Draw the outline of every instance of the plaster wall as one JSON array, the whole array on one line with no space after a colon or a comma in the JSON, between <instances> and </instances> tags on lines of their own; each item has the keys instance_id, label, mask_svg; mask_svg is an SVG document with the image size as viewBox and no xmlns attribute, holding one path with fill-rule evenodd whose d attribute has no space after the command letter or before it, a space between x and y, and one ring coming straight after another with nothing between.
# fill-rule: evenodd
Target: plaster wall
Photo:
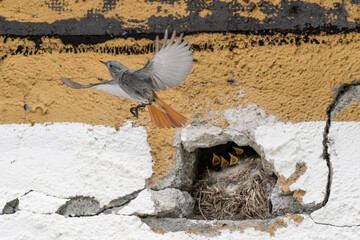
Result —
<instances>
[{"instance_id":1,"label":"plaster wall","mask_svg":"<svg viewBox=\"0 0 360 240\"><path fill-rule=\"evenodd\" d=\"M128 109L136 103L92 90L70 90L60 81L60 77L66 77L83 84L96 83L100 80L110 80L110 76L104 66L98 60L117 60L132 69L142 68L154 53L154 38L167 27L185 32L193 51L194 65L184 83L176 88L160 92L159 96L177 110L189 118L189 123L203 121L224 129L232 122L225 118L225 111L245 108L254 104L282 122L276 125L262 126L256 130L258 144L264 147L264 154L288 184L287 188L304 204L321 203L326 192L327 169L321 156L323 127L327 118L326 110L333 101L333 87L360 79L360 37L359 28L360 4L357 0L341 1L308 0L304 1L226 1L102 1L98 0L76 1L13 1L1 0L0 5L0 141L2 173L0 189L0 210L7 202L19 198L19 211L11 215L0 215L0 229L5 229L2 236L19 237L18 233L7 231L22 222L28 230L23 233L23 238L39 235L45 239L58 237L68 239L78 236L97 238L97 231L108 237L129 233L132 224L142 230L134 238L146 235L155 239L172 237L201 239L206 237L183 232L160 235L154 232L136 216L101 215L77 220L56 215L56 210L71 198L77 196L90 196L95 198L99 205L96 213L113 206L112 201L151 187L167 176L176 162L175 135L182 129L160 129L153 126L146 111L141 112L139 119L133 118ZM342 110L335 118L335 126L330 139L335 145L329 156L339 162L334 165L334 197L330 198L329 205L310 215L299 215L301 218L282 217L268 232L282 238L288 237L293 230L304 236L326 237L318 231L330 231L335 236L351 237L359 233L356 203L359 191L346 180L355 173L346 171L356 165L360 155L355 149L359 140L360 103L355 102ZM258 232L255 227L220 230L215 237L244 238L270 237L269 233ZM307 162L307 171L295 181L290 180L298 162ZM355 216L334 211L340 206L344 207ZM102 225L95 225L100 220L110 228L104 233ZM250 3L256 4L251 11L245 10ZM349 199L343 199L340 195L353 193ZM65 228L70 231L55 230Z\"/></svg>"}]
</instances>

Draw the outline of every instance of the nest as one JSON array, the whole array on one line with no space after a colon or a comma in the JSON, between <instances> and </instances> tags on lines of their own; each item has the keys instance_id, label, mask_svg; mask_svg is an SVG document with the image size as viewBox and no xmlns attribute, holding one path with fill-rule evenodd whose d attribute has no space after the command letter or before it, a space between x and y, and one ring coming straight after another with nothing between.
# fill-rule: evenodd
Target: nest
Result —
<instances>
[{"instance_id":1,"label":"nest","mask_svg":"<svg viewBox=\"0 0 360 240\"><path fill-rule=\"evenodd\" d=\"M256 219L263 219L271 217L271 203L269 199L270 193L276 182L276 177L272 175L268 175L263 171L261 161L259 156L242 159L234 166L222 169L217 172L206 169L201 178L194 183L192 194L196 201L193 218L202 218L206 220L233 220Z\"/></svg>"}]
</instances>

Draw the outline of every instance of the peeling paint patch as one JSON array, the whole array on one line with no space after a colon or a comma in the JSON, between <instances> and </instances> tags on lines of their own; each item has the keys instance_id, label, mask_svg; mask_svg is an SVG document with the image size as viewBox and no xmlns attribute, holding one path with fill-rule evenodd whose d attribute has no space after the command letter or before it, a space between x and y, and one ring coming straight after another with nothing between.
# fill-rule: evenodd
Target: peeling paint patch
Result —
<instances>
[{"instance_id":1,"label":"peeling paint patch","mask_svg":"<svg viewBox=\"0 0 360 240\"><path fill-rule=\"evenodd\" d=\"M295 124L289 123L281 123L273 125L263 126L256 129L256 140L263 150L265 158L274 164L274 170L278 175L283 176L279 186L285 190L295 191L300 190L307 192L302 198L302 204L320 204L324 199L326 192L327 177L328 171L326 163L321 157L322 151L322 127L326 124L323 122L304 122ZM298 194L303 192L295 192L299 198Z\"/></svg>"},{"instance_id":2,"label":"peeling paint patch","mask_svg":"<svg viewBox=\"0 0 360 240\"><path fill-rule=\"evenodd\" d=\"M131 122L121 127L117 132L114 128L102 126L95 126L78 123L57 123L53 124L35 124L34 126L17 124L0 125L0 148L2 153L0 157L0 196L5 194L12 189L24 193L30 190L43 194L41 198L58 198L65 199L77 196L88 196L96 198L101 207L113 200L144 188L146 181L152 174L152 162L145 129L141 127L132 127ZM37 201L35 197L40 198L39 194L33 193L20 199L20 207L27 209L35 209L41 201L35 203L30 200ZM6 201L13 200L13 197ZM44 202L54 202L48 200ZM29 199L30 195L34 197Z\"/></svg>"},{"instance_id":3,"label":"peeling paint patch","mask_svg":"<svg viewBox=\"0 0 360 240\"><path fill-rule=\"evenodd\" d=\"M30 192L19 198L18 197L19 202L18 209L20 211L29 211L35 213L48 214L55 213L60 206L64 204L69 199L65 199L52 196L49 196L38 192L30 191Z\"/></svg>"},{"instance_id":4,"label":"peeling paint patch","mask_svg":"<svg viewBox=\"0 0 360 240\"><path fill-rule=\"evenodd\" d=\"M306 171L306 164L302 162L296 164L296 169L294 173L288 178L287 179L283 176L280 177L279 183L279 187L285 192L289 192L290 190L290 185L297 181Z\"/></svg>"},{"instance_id":5,"label":"peeling paint patch","mask_svg":"<svg viewBox=\"0 0 360 240\"><path fill-rule=\"evenodd\" d=\"M65 0L28 1L25 8L21 0L1 0L0 5L0 34L29 35L51 35L49 34L127 36L129 33L139 35L146 33L158 32L167 27L181 31L189 31L193 32L204 31L249 31L254 32L263 30L268 31L297 32L307 30L317 32L324 30L330 33L334 31L351 31L358 32L360 22L359 17L360 6L351 1L344 3L329 1L329 5L320 0L285 1L273 0L268 1L260 0L247 1L243 0L233 1L202 1L178 0L174 1L138 0L114 0L110 1L100 0L75 1ZM213 14L208 14L203 9L208 9Z\"/></svg>"}]
</instances>

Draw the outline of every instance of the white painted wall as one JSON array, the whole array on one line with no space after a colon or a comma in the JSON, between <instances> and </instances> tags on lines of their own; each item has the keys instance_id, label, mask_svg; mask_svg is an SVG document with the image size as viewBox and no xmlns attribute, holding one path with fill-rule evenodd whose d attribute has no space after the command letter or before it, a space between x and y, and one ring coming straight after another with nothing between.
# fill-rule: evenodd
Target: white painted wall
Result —
<instances>
[{"instance_id":1,"label":"white painted wall","mask_svg":"<svg viewBox=\"0 0 360 240\"><path fill-rule=\"evenodd\" d=\"M113 128L102 126L94 126L78 123L64 123L25 125L0 125L0 209L7 202L22 195L31 190L41 194L28 199L36 200L42 204L48 202L40 200L45 196L66 199L77 195L95 197L103 206L111 201L145 187L145 181L152 175L152 159L145 129L141 127L135 127L129 122L117 131Z\"/></svg>"},{"instance_id":2,"label":"white painted wall","mask_svg":"<svg viewBox=\"0 0 360 240\"><path fill-rule=\"evenodd\" d=\"M0 125L0 209L7 202L19 197L20 201L18 213L7 215L0 215L0 239L158 239L209 239L210 236L184 232L168 232L164 234L155 233L136 216L127 216L116 214L102 215L90 217L68 218L54 213L58 206L62 205L67 198L77 195L93 196L103 205L112 200L143 188L146 181L152 174L152 162L145 129L141 127L133 127L129 122L118 131L112 128L101 126L93 126L77 123L58 123L43 125ZM334 171L332 191L328 205L310 215L302 215L305 219L299 224L283 216L288 227L278 228L275 232L275 237L271 237L267 232L257 231L250 227L242 231L223 230L213 235L210 239L357 239L360 234L360 182L358 173L360 168L360 122L333 122L330 135L331 143L330 150ZM277 172L287 177L293 173L297 162L305 162L308 170L296 183L291 186L291 190L302 189L306 191L304 202L322 202L324 195L327 173L326 165L322 157L322 133L325 122L309 122L296 124L275 122L255 129L256 141L264 150L267 159L273 162ZM135 209L152 205L145 191L129 205ZM30 190L34 190L25 195Z\"/></svg>"}]
</instances>

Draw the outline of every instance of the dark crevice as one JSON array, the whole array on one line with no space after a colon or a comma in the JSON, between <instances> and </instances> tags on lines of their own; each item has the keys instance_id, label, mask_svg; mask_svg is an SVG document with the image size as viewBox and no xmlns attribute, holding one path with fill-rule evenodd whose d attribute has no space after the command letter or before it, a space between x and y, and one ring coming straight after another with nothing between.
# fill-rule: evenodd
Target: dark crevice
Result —
<instances>
[{"instance_id":1,"label":"dark crevice","mask_svg":"<svg viewBox=\"0 0 360 240\"><path fill-rule=\"evenodd\" d=\"M331 123L333 117L333 112L335 108L344 95L349 91L352 87L360 85L360 80L356 80L352 82L340 85L334 94L334 96L333 100L329 106L326 111L327 117L326 125L325 126L323 136L323 152L322 156L325 160L327 164L328 170L328 179L326 189L326 194L324 199L322 203L322 207L326 205L329 199L331 191L332 178L333 172L332 166L330 158L330 155L328 151L329 145L329 139L328 137L330 129Z\"/></svg>"},{"instance_id":2,"label":"dark crevice","mask_svg":"<svg viewBox=\"0 0 360 240\"><path fill-rule=\"evenodd\" d=\"M140 192L146 188L144 188L134 192L114 200L113 200L107 205L100 208L99 203L94 197L85 196L81 196L71 197L69 201L68 201L57 210L56 213L62 215L69 217L87 217L96 216L105 213L105 214L115 208L121 207L127 204L132 200L136 198Z\"/></svg>"},{"instance_id":3,"label":"dark crevice","mask_svg":"<svg viewBox=\"0 0 360 240\"><path fill-rule=\"evenodd\" d=\"M197 162L194 166L196 175L190 193L196 202L192 213L188 218L199 220L234 220L257 219L266 219L273 218L271 200L271 193L275 185L277 178L274 173L268 174L264 172L259 154L251 146L239 146L235 143L230 141L229 142L207 148L197 148L198 154Z\"/></svg>"},{"instance_id":4,"label":"dark crevice","mask_svg":"<svg viewBox=\"0 0 360 240\"><path fill-rule=\"evenodd\" d=\"M94 216L99 215L108 211L112 210L112 209L121 207L127 204L138 196L140 192L144 190L145 188L139 190L124 196L118 199L111 201L109 205L105 206L98 211Z\"/></svg>"}]
</instances>

